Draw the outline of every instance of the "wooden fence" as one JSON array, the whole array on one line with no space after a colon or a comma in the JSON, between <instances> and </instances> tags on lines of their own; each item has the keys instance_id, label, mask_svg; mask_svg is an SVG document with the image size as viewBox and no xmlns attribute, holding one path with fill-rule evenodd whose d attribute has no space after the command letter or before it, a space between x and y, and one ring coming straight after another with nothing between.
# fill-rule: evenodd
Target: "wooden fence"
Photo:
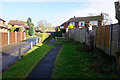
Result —
<instances>
[{"instance_id":1,"label":"wooden fence","mask_svg":"<svg viewBox=\"0 0 120 80\"><path fill-rule=\"evenodd\" d=\"M112 24L112 25L101 26L97 27L99 28L93 27L93 32L95 39L95 45L96 47L101 49L105 51L108 55L113 55L114 57L115 52L120 52L120 25L116 24ZM88 42L87 37L86 31L85 28L77 28L75 29L70 29L68 30L69 34L69 38L71 38L75 40L80 42L81 43L85 42L86 43Z\"/></svg>"},{"instance_id":2,"label":"wooden fence","mask_svg":"<svg viewBox=\"0 0 120 80\"><path fill-rule=\"evenodd\" d=\"M26 39L25 34L25 32L0 32L0 47L1 47L15 43L19 42Z\"/></svg>"},{"instance_id":3,"label":"wooden fence","mask_svg":"<svg viewBox=\"0 0 120 80\"><path fill-rule=\"evenodd\" d=\"M71 38L75 40L81 42L79 43L87 42L87 37L86 39L87 35L86 30L85 28L77 28L75 29L70 29L68 30L69 36L69 38ZM93 28L93 33L96 38L96 29L98 28L94 27Z\"/></svg>"}]
</instances>

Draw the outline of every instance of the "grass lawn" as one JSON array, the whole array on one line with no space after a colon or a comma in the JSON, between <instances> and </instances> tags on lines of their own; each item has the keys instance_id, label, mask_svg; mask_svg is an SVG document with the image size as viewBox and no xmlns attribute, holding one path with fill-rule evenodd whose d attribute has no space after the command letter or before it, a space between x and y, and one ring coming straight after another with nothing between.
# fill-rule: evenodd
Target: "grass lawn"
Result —
<instances>
[{"instance_id":1,"label":"grass lawn","mask_svg":"<svg viewBox=\"0 0 120 80\"><path fill-rule=\"evenodd\" d=\"M53 48L53 45L48 45L45 43L49 41L48 40L43 43L39 44L40 43L37 44L30 50L24 55L23 55L21 60L19 60L14 64L11 66L5 71L3 73L2 77L5 78L26 78L29 74L29 72L30 74L33 68L34 70L34 68L41 59Z\"/></svg>"},{"instance_id":2,"label":"grass lawn","mask_svg":"<svg viewBox=\"0 0 120 80\"><path fill-rule=\"evenodd\" d=\"M26 35L26 37L38 37L36 35L30 36L31 35Z\"/></svg>"},{"instance_id":3,"label":"grass lawn","mask_svg":"<svg viewBox=\"0 0 120 80\"><path fill-rule=\"evenodd\" d=\"M102 51L98 49L95 49L95 53L94 55L87 52L88 51L83 51L82 49L84 45L74 41L70 42L67 42L67 41L61 44L63 45L60 51L57 56L56 60L54 64L55 66L53 71L52 78L93 78L91 79L96 78L119 78L119 77L116 72L116 67L115 58L111 56L109 56ZM60 40L59 41L60 43Z\"/></svg>"}]
</instances>

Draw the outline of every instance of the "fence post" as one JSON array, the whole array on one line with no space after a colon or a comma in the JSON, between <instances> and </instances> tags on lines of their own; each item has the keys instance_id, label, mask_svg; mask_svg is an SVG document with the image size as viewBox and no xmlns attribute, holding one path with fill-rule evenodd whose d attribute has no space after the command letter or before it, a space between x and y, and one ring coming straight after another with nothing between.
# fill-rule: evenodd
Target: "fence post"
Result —
<instances>
[{"instance_id":1,"label":"fence post","mask_svg":"<svg viewBox=\"0 0 120 80\"><path fill-rule=\"evenodd\" d=\"M31 40L31 50L33 46L33 42Z\"/></svg>"},{"instance_id":2,"label":"fence post","mask_svg":"<svg viewBox=\"0 0 120 80\"><path fill-rule=\"evenodd\" d=\"M109 57L111 54L111 48L112 36L112 23L110 26L110 33L109 37L110 35L109 44Z\"/></svg>"},{"instance_id":3,"label":"fence post","mask_svg":"<svg viewBox=\"0 0 120 80\"><path fill-rule=\"evenodd\" d=\"M21 48L19 48L19 59L21 59Z\"/></svg>"},{"instance_id":4,"label":"fence post","mask_svg":"<svg viewBox=\"0 0 120 80\"><path fill-rule=\"evenodd\" d=\"M8 32L8 46L9 44L9 30Z\"/></svg>"},{"instance_id":5,"label":"fence post","mask_svg":"<svg viewBox=\"0 0 120 80\"><path fill-rule=\"evenodd\" d=\"M15 43L17 43L17 32L15 30Z\"/></svg>"}]
</instances>

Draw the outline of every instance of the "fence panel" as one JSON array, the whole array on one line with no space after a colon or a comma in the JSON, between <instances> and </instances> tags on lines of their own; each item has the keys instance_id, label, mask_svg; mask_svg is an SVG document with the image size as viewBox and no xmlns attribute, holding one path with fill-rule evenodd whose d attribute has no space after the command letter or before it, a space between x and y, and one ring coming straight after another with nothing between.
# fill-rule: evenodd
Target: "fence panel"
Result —
<instances>
[{"instance_id":1,"label":"fence panel","mask_svg":"<svg viewBox=\"0 0 120 80\"><path fill-rule=\"evenodd\" d=\"M4 33L6 32L2 33L1 37L2 39L1 38L2 42L2 45L0 46L4 46L8 45L8 33Z\"/></svg>"},{"instance_id":2,"label":"fence panel","mask_svg":"<svg viewBox=\"0 0 120 80\"><path fill-rule=\"evenodd\" d=\"M74 39L75 35L74 36L75 32L73 28L72 31L72 39Z\"/></svg>"},{"instance_id":3,"label":"fence panel","mask_svg":"<svg viewBox=\"0 0 120 80\"><path fill-rule=\"evenodd\" d=\"M109 53L109 46L110 34L110 26L108 25L109 26L105 26L105 51L108 55Z\"/></svg>"},{"instance_id":4,"label":"fence panel","mask_svg":"<svg viewBox=\"0 0 120 80\"><path fill-rule=\"evenodd\" d=\"M100 48L101 36L101 29L102 28L98 27L96 40L96 47L99 48Z\"/></svg>"},{"instance_id":5,"label":"fence panel","mask_svg":"<svg viewBox=\"0 0 120 80\"><path fill-rule=\"evenodd\" d=\"M97 33L97 27L93 27L93 31L94 39L94 47L96 45L96 41Z\"/></svg>"},{"instance_id":6,"label":"fence panel","mask_svg":"<svg viewBox=\"0 0 120 80\"><path fill-rule=\"evenodd\" d=\"M15 43L15 33L13 32L9 32L9 38L10 44Z\"/></svg>"},{"instance_id":7,"label":"fence panel","mask_svg":"<svg viewBox=\"0 0 120 80\"><path fill-rule=\"evenodd\" d=\"M80 28L76 29L76 41L79 41L79 29Z\"/></svg>"},{"instance_id":8,"label":"fence panel","mask_svg":"<svg viewBox=\"0 0 120 80\"><path fill-rule=\"evenodd\" d=\"M80 28L79 31L79 42L82 43L82 28Z\"/></svg>"},{"instance_id":9,"label":"fence panel","mask_svg":"<svg viewBox=\"0 0 120 80\"><path fill-rule=\"evenodd\" d=\"M82 43L85 42L85 28L81 28L81 41Z\"/></svg>"},{"instance_id":10,"label":"fence panel","mask_svg":"<svg viewBox=\"0 0 120 80\"><path fill-rule=\"evenodd\" d=\"M120 25L116 24L114 24L112 28L112 42L111 55L115 56L115 52L119 51L120 53L120 44L119 46L120 42Z\"/></svg>"},{"instance_id":11,"label":"fence panel","mask_svg":"<svg viewBox=\"0 0 120 80\"><path fill-rule=\"evenodd\" d=\"M100 43L100 48L101 50L105 50L105 27L103 26L101 26L101 34L100 38L101 36L100 40L101 38Z\"/></svg>"},{"instance_id":12,"label":"fence panel","mask_svg":"<svg viewBox=\"0 0 120 80\"><path fill-rule=\"evenodd\" d=\"M20 32L17 32L17 42L20 42L21 40Z\"/></svg>"}]
</instances>

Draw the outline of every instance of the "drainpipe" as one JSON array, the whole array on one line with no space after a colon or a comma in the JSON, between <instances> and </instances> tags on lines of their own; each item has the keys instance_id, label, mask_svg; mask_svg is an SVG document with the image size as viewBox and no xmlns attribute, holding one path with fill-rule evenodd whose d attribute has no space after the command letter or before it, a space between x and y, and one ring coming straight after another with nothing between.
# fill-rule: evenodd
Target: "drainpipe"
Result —
<instances>
[{"instance_id":1,"label":"drainpipe","mask_svg":"<svg viewBox=\"0 0 120 80\"><path fill-rule=\"evenodd\" d=\"M112 37L112 23L110 26L110 34L109 45L109 56L111 56L111 49Z\"/></svg>"}]
</instances>

